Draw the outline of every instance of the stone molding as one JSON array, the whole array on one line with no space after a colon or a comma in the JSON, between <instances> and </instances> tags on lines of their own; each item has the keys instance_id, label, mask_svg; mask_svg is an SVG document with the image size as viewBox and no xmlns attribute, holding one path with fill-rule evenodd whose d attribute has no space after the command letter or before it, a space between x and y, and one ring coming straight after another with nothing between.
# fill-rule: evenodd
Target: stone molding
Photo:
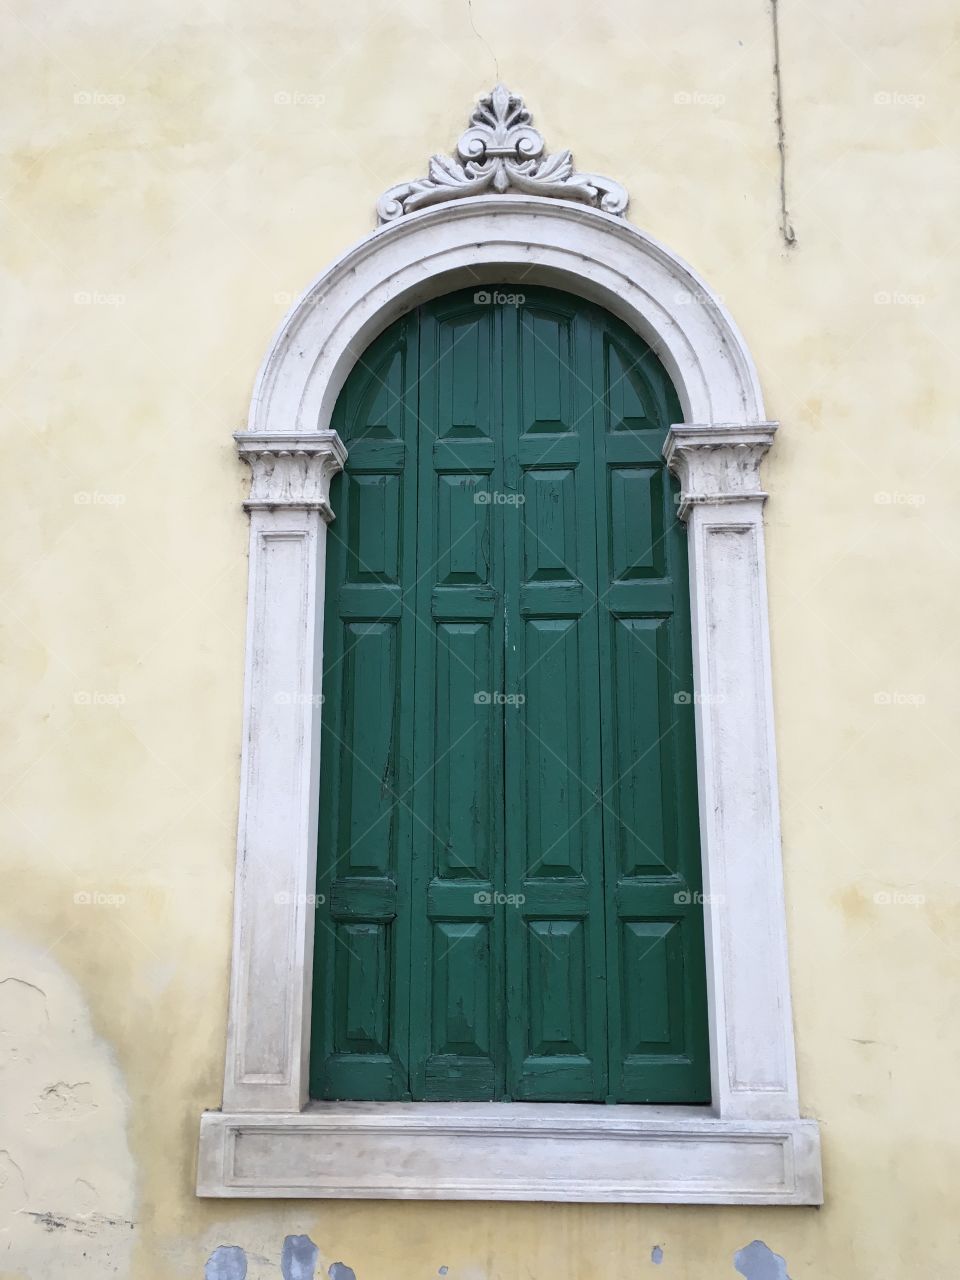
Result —
<instances>
[{"instance_id":1,"label":"stone molding","mask_svg":"<svg viewBox=\"0 0 960 1280\"><path fill-rule=\"evenodd\" d=\"M680 479L681 491L678 512L681 519L686 519L692 505L705 503L718 505L766 499L760 483L760 464L773 442L777 423L765 423L754 426L698 426L694 424L679 424L672 427L664 447L667 463Z\"/></svg>"},{"instance_id":2,"label":"stone molding","mask_svg":"<svg viewBox=\"0 0 960 1280\"><path fill-rule=\"evenodd\" d=\"M247 510L283 507L319 510L327 522L334 517L329 501L330 481L343 467L347 455L345 447L335 431L281 435L277 434L238 432L234 434L239 454L251 467L251 491L244 504Z\"/></svg>"},{"instance_id":3,"label":"stone molding","mask_svg":"<svg viewBox=\"0 0 960 1280\"><path fill-rule=\"evenodd\" d=\"M616 216L555 199L506 193L455 200L398 217L369 235L318 278L290 311L264 361L238 448L253 470L241 788L229 1013L222 1108L201 1117L198 1193L205 1196L566 1200L683 1203L819 1204L822 1200L818 1126L800 1117L787 956L766 593L760 462L773 440L753 362L735 324L709 287L676 255ZM680 479L688 534L712 1092L712 1106L664 1108L508 1104L315 1104L308 1097L326 539L330 480L347 455L329 422L348 372L372 340L408 307L458 288L526 280L577 293L616 314L656 350L677 388L685 420L670 428L664 455Z\"/></svg>"}]
</instances>

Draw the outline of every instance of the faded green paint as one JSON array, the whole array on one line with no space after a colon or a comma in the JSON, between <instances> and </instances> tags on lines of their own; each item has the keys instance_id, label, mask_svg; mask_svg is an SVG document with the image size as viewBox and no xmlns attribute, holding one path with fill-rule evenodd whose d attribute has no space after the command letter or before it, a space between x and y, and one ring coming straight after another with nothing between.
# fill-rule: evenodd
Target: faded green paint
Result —
<instances>
[{"instance_id":1,"label":"faded green paint","mask_svg":"<svg viewBox=\"0 0 960 1280\"><path fill-rule=\"evenodd\" d=\"M654 353L611 316L566 294L527 288L522 306L477 303L472 291L447 296L402 318L364 353L339 399L335 424L351 450L346 472L334 484L335 521L328 538L323 728L312 1093L325 1098L706 1102L709 1092L686 547L661 449L667 426L680 417L673 389Z\"/></svg>"}]
</instances>

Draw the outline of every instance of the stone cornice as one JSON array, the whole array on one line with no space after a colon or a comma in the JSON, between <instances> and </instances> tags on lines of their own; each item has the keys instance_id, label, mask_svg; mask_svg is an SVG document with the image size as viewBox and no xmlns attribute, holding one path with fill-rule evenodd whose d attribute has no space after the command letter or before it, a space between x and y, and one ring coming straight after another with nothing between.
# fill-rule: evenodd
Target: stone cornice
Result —
<instances>
[{"instance_id":1,"label":"stone cornice","mask_svg":"<svg viewBox=\"0 0 960 1280\"><path fill-rule=\"evenodd\" d=\"M774 421L752 425L712 425L678 424L670 428L663 450L668 466L680 478L681 490L678 513L681 519L685 519L693 505L718 505L749 501L763 502L767 496L760 485L760 463L771 446L777 425Z\"/></svg>"},{"instance_id":2,"label":"stone cornice","mask_svg":"<svg viewBox=\"0 0 960 1280\"><path fill-rule=\"evenodd\" d=\"M335 431L290 434L238 432L234 434L240 456L250 465L252 474L250 494L244 505L248 510L286 508L319 510L327 522L334 518L329 501L330 481L343 468L348 452Z\"/></svg>"}]
</instances>

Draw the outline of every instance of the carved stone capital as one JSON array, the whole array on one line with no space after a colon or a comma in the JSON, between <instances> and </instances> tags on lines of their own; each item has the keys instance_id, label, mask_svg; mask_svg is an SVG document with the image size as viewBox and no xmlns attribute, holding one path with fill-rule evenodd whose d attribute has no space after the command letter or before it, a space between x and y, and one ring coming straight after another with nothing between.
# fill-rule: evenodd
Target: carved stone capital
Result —
<instances>
[{"instance_id":1,"label":"carved stone capital","mask_svg":"<svg viewBox=\"0 0 960 1280\"><path fill-rule=\"evenodd\" d=\"M335 431L323 431L314 433L284 434L238 432L234 434L240 456L249 463L252 473L251 492L244 504L247 510L276 508L280 507L319 510L327 522L335 518L329 502L330 481L343 468L348 452Z\"/></svg>"},{"instance_id":2,"label":"carved stone capital","mask_svg":"<svg viewBox=\"0 0 960 1280\"><path fill-rule=\"evenodd\" d=\"M750 426L703 426L691 424L674 425L669 430L663 450L668 466L680 479L681 491L678 513L685 520L693 505L715 505L751 501L763 502L767 496L760 485L760 464L772 443L777 424L768 422Z\"/></svg>"},{"instance_id":3,"label":"carved stone capital","mask_svg":"<svg viewBox=\"0 0 960 1280\"><path fill-rule=\"evenodd\" d=\"M629 195L621 185L604 176L576 171L570 150L546 154L544 137L533 126L532 117L521 98L499 83L489 94L480 99L458 144L456 156L434 155L429 162L426 177L396 185L382 195L377 206L379 222L392 221L404 215L441 202L488 194L519 193L573 200L614 215L625 213Z\"/></svg>"}]
</instances>

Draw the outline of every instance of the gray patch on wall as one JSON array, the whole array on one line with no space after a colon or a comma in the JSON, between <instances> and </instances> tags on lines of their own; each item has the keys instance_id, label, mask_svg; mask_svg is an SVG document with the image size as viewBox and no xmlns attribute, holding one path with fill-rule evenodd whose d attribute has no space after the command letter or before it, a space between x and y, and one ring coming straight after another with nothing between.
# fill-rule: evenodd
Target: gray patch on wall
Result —
<instances>
[{"instance_id":1,"label":"gray patch on wall","mask_svg":"<svg viewBox=\"0 0 960 1280\"><path fill-rule=\"evenodd\" d=\"M663 1258L663 1248L658 1245L654 1245L651 1251L651 1262L656 1265L661 1265Z\"/></svg>"},{"instance_id":2,"label":"gray patch on wall","mask_svg":"<svg viewBox=\"0 0 960 1280\"><path fill-rule=\"evenodd\" d=\"M288 1235L284 1240L281 1258L281 1273L284 1280L314 1280L316 1263L319 1251L308 1235Z\"/></svg>"},{"instance_id":3,"label":"gray patch on wall","mask_svg":"<svg viewBox=\"0 0 960 1280\"><path fill-rule=\"evenodd\" d=\"M335 1262L328 1268L328 1275L331 1280L356 1280L355 1272L343 1262Z\"/></svg>"},{"instance_id":4,"label":"gray patch on wall","mask_svg":"<svg viewBox=\"0 0 960 1280\"><path fill-rule=\"evenodd\" d=\"M787 1271L785 1259L774 1252L761 1240L755 1240L735 1254L734 1263L736 1270L748 1280L790 1280Z\"/></svg>"},{"instance_id":5,"label":"gray patch on wall","mask_svg":"<svg viewBox=\"0 0 960 1280\"><path fill-rule=\"evenodd\" d=\"M245 1252L241 1247L225 1245L217 1248L206 1262L204 1272L204 1280L245 1280L247 1273L247 1261Z\"/></svg>"}]
</instances>

